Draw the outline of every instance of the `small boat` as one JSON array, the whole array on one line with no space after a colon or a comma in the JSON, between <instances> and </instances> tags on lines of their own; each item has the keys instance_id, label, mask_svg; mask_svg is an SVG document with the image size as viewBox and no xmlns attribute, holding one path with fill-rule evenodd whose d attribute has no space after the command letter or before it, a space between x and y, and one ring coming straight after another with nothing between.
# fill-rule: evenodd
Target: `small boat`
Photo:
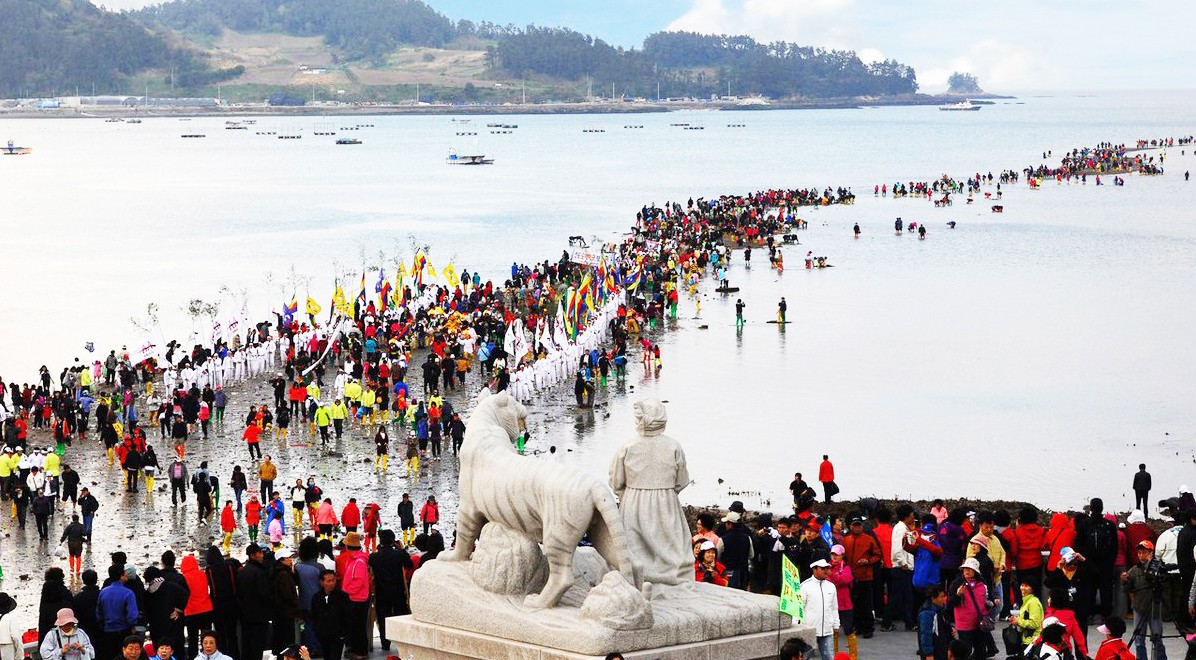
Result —
<instances>
[{"instance_id":1,"label":"small boat","mask_svg":"<svg viewBox=\"0 0 1196 660\"><path fill-rule=\"evenodd\" d=\"M335 144L340 145L358 145L363 144L361 140L353 138L340 138L335 141Z\"/></svg>"},{"instance_id":2,"label":"small boat","mask_svg":"<svg viewBox=\"0 0 1196 660\"><path fill-rule=\"evenodd\" d=\"M301 139L303 136L300 134L282 134L277 136L278 139Z\"/></svg>"},{"instance_id":3,"label":"small boat","mask_svg":"<svg viewBox=\"0 0 1196 660\"><path fill-rule=\"evenodd\" d=\"M15 146L12 141L9 141L7 145L3 147L0 147L0 155L11 156L26 155L32 152L32 148Z\"/></svg>"},{"instance_id":4,"label":"small boat","mask_svg":"<svg viewBox=\"0 0 1196 660\"><path fill-rule=\"evenodd\" d=\"M126 123L134 124L138 124L143 123L141 119L132 118L127 120L126 119Z\"/></svg>"},{"instance_id":5,"label":"small boat","mask_svg":"<svg viewBox=\"0 0 1196 660\"><path fill-rule=\"evenodd\" d=\"M447 164L456 165L486 165L493 164L494 160L481 155L459 155L454 152L450 152L449 156L445 159Z\"/></svg>"},{"instance_id":6,"label":"small boat","mask_svg":"<svg viewBox=\"0 0 1196 660\"><path fill-rule=\"evenodd\" d=\"M582 132L585 133L606 133L605 129L599 128L584 128Z\"/></svg>"},{"instance_id":7,"label":"small boat","mask_svg":"<svg viewBox=\"0 0 1196 660\"><path fill-rule=\"evenodd\" d=\"M968 98L963 101L955 104L940 106L938 110L945 111L977 111L981 109L981 105L972 104Z\"/></svg>"},{"instance_id":8,"label":"small boat","mask_svg":"<svg viewBox=\"0 0 1196 660\"><path fill-rule=\"evenodd\" d=\"M204 134L184 134L180 136L183 138L204 138L207 136Z\"/></svg>"},{"instance_id":9,"label":"small boat","mask_svg":"<svg viewBox=\"0 0 1196 660\"><path fill-rule=\"evenodd\" d=\"M123 119L117 117L113 117L105 120L105 123L118 123L123 122Z\"/></svg>"}]
</instances>

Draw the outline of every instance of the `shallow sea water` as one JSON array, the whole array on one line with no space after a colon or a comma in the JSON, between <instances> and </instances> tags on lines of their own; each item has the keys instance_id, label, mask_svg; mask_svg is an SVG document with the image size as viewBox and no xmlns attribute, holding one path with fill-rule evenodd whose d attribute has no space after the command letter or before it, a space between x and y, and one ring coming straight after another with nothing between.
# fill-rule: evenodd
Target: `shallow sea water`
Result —
<instances>
[{"instance_id":1,"label":"shallow sea water","mask_svg":"<svg viewBox=\"0 0 1196 660\"><path fill-rule=\"evenodd\" d=\"M785 249L787 272L778 276L758 250L749 271L737 254L731 276L747 306L748 326L736 333L732 297L703 295L701 312L684 300L676 331L661 336L665 365L659 377L632 372L635 394L652 393L670 401L670 433L686 444L694 484L681 495L695 505L734 500L782 510L793 471L814 475L823 452L835 462L843 495L1007 497L1065 508L1102 494L1113 508L1129 508L1129 481L1138 461L1149 463L1160 496L1193 478L1193 349L1196 233L1190 220L1194 192L1181 173L1196 166L1191 150L1169 149L1166 177L1130 177L1125 187L1049 183L1038 191L1006 186L1004 215L990 214L985 203L937 210L923 200L873 198L872 185L1037 165L1044 150L1190 133L1193 91L1144 95L1027 97L960 114L921 108L590 116L478 117L462 126L445 117L263 118L247 131L225 131L222 119L147 118L140 126L94 120L0 120L0 135L36 149L30 157L0 159L6 206L0 222L15 283L0 321L0 363L5 379L27 380L44 361L56 372L91 340L99 353L139 338L128 319L158 300L166 336L184 337L192 327L180 305L191 297L237 305L220 287L247 288L249 307L261 316L306 287L322 302L330 295L335 262L343 271L378 265L380 252L411 257L411 237L431 246L430 259L501 278L511 260L555 259L572 233L614 240L625 232L641 204L775 187L852 186L860 199L853 207L808 210L800 245ZM615 442L633 433L629 407L635 396L614 396L598 412L578 412L558 403L533 407L533 448L560 447L567 461L604 475ZM454 133L478 131L476 149L497 158L492 168L447 167L442 161L449 148L473 152L474 140ZM368 123L376 126L351 133L365 144L341 147L311 134L318 125ZM928 225L926 241L891 231L896 215ZM783 333L767 323L781 295L788 299L791 323ZM808 249L828 257L833 269L806 272L798 259ZM254 135L255 130L302 130L302 141ZM518 123L514 135L489 135L488 122ZM704 125L702 132L669 127L678 121ZM204 132L204 140L181 140L184 132Z\"/></svg>"}]
</instances>

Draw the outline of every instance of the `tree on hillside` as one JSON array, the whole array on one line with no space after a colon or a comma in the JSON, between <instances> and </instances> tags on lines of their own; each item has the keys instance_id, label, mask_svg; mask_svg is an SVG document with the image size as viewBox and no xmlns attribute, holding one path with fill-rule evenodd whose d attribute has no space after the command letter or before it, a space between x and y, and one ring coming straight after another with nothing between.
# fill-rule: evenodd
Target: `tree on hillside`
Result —
<instances>
[{"instance_id":1,"label":"tree on hillside","mask_svg":"<svg viewBox=\"0 0 1196 660\"><path fill-rule=\"evenodd\" d=\"M955 72L948 78L948 94L974 94L983 92L978 83L978 79L970 73Z\"/></svg>"}]
</instances>

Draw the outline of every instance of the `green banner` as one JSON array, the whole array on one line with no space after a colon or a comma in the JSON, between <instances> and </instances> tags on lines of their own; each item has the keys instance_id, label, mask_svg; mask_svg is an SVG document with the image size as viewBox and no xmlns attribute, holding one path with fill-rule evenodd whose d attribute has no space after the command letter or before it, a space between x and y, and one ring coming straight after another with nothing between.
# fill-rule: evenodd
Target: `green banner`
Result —
<instances>
[{"instance_id":1,"label":"green banner","mask_svg":"<svg viewBox=\"0 0 1196 660\"><path fill-rule=\"evenodd\" d=\"M782 555L782 588L779 603L779 608L781 612L791 615L795 621L802 622L804 618L803 604L800 597L800 577L797 568L787 556Z\"/></svg>"}]
</instances>

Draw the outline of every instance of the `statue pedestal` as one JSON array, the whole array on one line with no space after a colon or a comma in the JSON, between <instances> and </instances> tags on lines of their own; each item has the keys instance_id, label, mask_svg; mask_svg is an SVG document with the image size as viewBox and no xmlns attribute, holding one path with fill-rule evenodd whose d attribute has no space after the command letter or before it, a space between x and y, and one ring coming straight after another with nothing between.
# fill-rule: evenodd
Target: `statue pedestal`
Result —
<instances>
[{"instance_id":1,"label":"statue pedestal","mask_svg":"<svg viewBox=\"0 0 1196 660\"><path fill-rule=\"evenodd\" d=\"M420 622L409 616L387 618L385 629L387 638L398 645L396 653L404 660L472 660L478 658L490 660L602 660L606 654L583 654ZM779 646L791 637L800 636L813 645L813 631L809 628L792 627L783 630L741 635L708 641L631 651L621 651L627 660L760 660L776 658ZM513 619L507 624L513 628L520 626L519 621Z\"/></svg>"},{"instance_id":2,"label":"statue pedestal","mask_svg":"<svg viewBox=\"0 0 1196 660\"><path fill-rule=\"evenodd\" d=\"M557 607L546 609L527 607L522 593L503 595L484 590L471 579L469 562L429 561L414 573L411 583L412 616L387 620L387 637L404 645L451 652L460 644L490 642L505 650L506 655L475 654L471 657L548 658L598 658L610 652L652 651L643 657L706 657L694 649L732 649L741 644L746 649L743 655L711 655L720 658L754 658L769 655L756 649L776 651L777 630L781 630L782 641L798 633L790 616L779 612L777 598L698 582L652 587L650 627L617 629L583 613L582 606L590 589L609 569L592 548L579 548L575 559L575 583ZM675 656L662 655L664 649L686 649ZM525 649L532 655L521 655L515 649ZM470 656L472 649L459 655Z\"/></svg>"}]
</instances>

